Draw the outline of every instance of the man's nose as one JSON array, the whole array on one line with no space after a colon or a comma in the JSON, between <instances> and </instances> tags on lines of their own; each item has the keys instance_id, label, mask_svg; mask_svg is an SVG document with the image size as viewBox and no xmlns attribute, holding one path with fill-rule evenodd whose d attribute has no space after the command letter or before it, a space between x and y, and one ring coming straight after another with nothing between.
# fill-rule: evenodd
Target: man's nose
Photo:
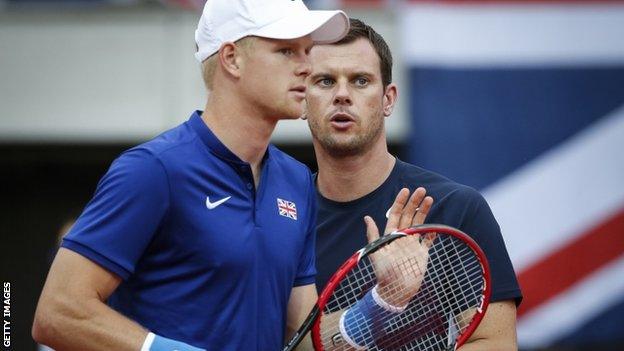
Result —
<instances>
[{"instance_id":1,"label":"man's nose","mask_svg":"<svg viewBox=\"0 0 624 351\"><path fill-rule=\"evenodd\" d=\"M339 105L351 105L352 103L352 99L351 99L349 90L347 86L347 84L338 84L336 93L334 99L334 104Z\"/></svg>"}]
</instances>

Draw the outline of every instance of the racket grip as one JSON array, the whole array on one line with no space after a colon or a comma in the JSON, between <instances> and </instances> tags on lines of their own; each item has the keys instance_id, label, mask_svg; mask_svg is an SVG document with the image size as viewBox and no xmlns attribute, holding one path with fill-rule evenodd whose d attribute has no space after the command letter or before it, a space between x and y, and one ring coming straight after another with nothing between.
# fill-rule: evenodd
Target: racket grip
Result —
<instances>
[{"instance_id":1,"label":"racket grip","mask_svg":"<svg viewBox=\"0 0 624 351\"><path fill-rule=\"evenodd\" d=\"M358 350L362 350L374 346L375 342L375 336L373 331L380 332L385 322L402 312L406 306L400 307L393 306L384 301L377 293L377 285L361 299L351 307L341 316L339 326L343 339L353 347Z\"/></svg>"}]
</instances>

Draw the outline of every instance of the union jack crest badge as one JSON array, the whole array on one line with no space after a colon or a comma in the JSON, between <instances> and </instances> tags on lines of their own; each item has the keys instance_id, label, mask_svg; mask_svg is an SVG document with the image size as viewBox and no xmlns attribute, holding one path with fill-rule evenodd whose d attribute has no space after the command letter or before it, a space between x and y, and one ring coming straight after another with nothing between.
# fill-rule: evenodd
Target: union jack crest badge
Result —
<instances>
[{"instance_id":1,"label":"union jack crest badge","mask_svg":"<svg viewBox=\"0 0 624 351\"><path fill-rule=\"evenodd\" d=\"M277 198L277 204L279 215L290 218L294 220L297 220L297 212L295 203L293 202Z\"/></svg>"}]
</instances>

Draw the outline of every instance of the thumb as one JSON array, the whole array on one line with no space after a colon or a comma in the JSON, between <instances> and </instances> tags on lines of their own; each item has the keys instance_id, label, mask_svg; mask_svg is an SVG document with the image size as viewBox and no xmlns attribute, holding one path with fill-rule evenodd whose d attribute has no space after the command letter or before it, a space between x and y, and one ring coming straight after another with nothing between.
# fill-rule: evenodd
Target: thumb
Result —
<instances>
[{"instance_id":1,"label":"thumb","mask_svg":"<svg viewBox=\"0 0 624 351\"><path fill-rule=\"evenodd\" d=\"M373 219L369 216L365 216L364 219L366 226L367 231L366 234L367 235L368 243L370 243L378 239L379 239L379 231L376 224Z\"/></svg>"}]
</instances>

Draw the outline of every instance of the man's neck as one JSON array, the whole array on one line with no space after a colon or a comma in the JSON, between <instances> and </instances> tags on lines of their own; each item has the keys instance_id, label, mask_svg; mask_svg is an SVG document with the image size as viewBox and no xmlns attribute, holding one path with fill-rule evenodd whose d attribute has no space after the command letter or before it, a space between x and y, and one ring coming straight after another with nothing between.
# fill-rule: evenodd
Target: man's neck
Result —
<instances>
[{"instance_id":1,"label":"man's neck","mask_svg":"<svg viewBox=\"0 0 624 351\"><path fill-rule=\"evenodd\" d=\"M370 193L381 185L389 176L394 166L396 160L387 150L385 139L382 138L373 148L360 155L341 157L333 157L316 143L315 146L319 171L317 181L317 186L320 193L326 198L334 201L343 202L355 200L364 196Z\"/></svg>"},{"instance_id":2,"label":"man's neck","mask_svg":"<svg viewBox=\"0 0 624 351\"><path fill-rule=\"evenodd\" d=\"M260 170L263 157L267 149L271 135L275 128L277 120L268 118L254 113L253 106L226 98L222 98L218 95L211 94L203 114L202 119L210 129L223 144L238 157L242 160L249 163L252 168L256 184L258 185Z\"/></svg>"}]
</instances>

